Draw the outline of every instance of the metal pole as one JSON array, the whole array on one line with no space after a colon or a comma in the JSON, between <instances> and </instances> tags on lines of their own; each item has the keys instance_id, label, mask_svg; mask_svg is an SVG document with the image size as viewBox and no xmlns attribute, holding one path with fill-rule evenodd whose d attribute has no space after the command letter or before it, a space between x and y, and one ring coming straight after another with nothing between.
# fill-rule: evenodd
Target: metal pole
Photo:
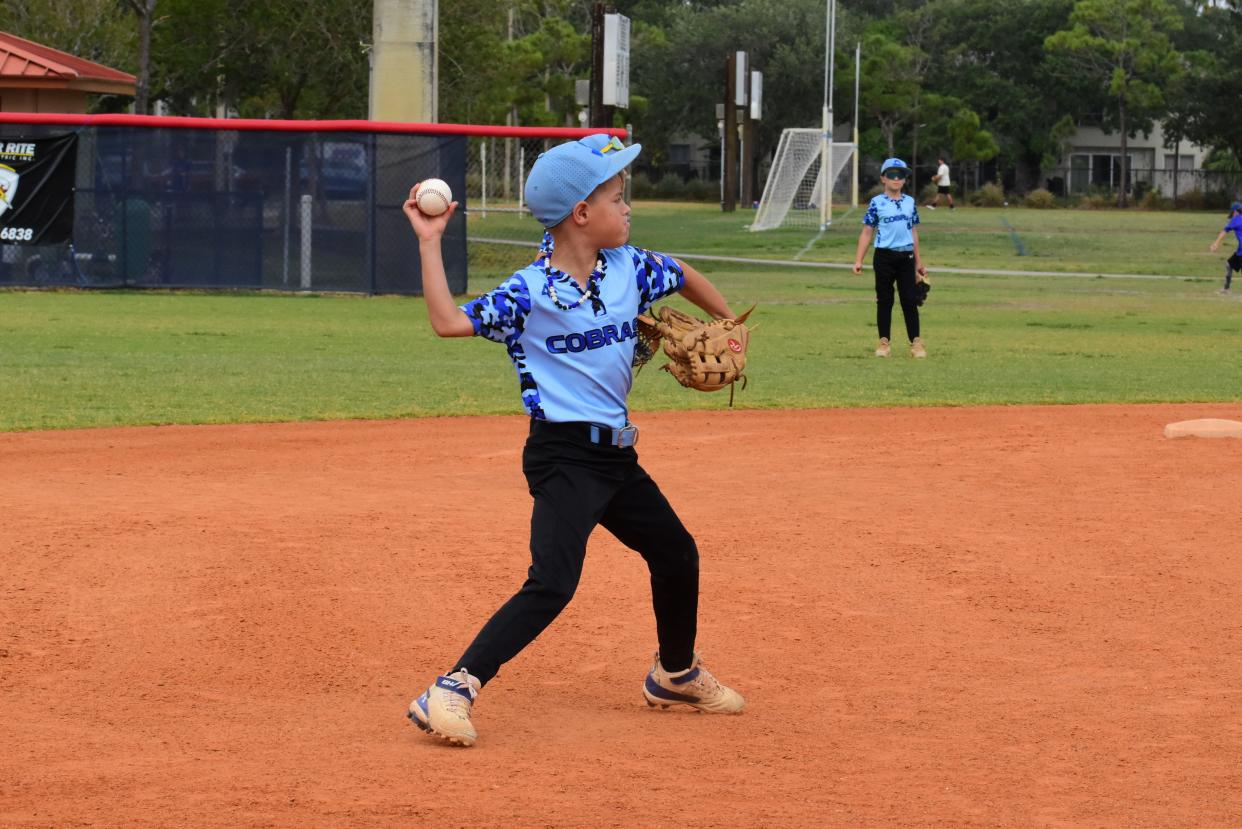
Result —
<instances>
[{"instance_id":1,"label":"metal pole","mask_svg":"<svg viewBox=\"0 0 1242 829\"><path fill-rule=\"evenodd\" d=\"M517 139L519 143L518 148L518 203L519 211L524 208L524 147L521 143L521 139Z\"/></svg>"},{"instance_id":2,"label":"metal pole","mask_svg":"<svg viewBox=\"0 0 1242 829\"><path fill-rule=\"evenodd\" d=\"M738 184L738 198L743 207L750 206L746 199L746 176L748 172L748 166L745 160L747 150L745 137L746 133L744 122L738 124L739 142L739 156L741 169Z\"/></svg>"},{"instance_id":3,"label":"metal pole","mask_svg":"<svg viewBox=\"0 0 1242 829\"><path fill-rule=\"evenodd\" d=\"M288 285L289 279L289 264L291 217L291 163L292 147L286 147L285 189L284 220L282 285Z\"/></svg>"},{"instance_id":4,"label":"metal pole","mask_svg":"<svg viewBox=\"0 0 1242 829\"><path fill-rule=\"evenodd\" d=\"M301 197L301 267L300 288L309 289L312 283L312 196L304 193Z\"/></svg>"},{"instance_id":5,"label":"metal pole","mask_svg":"<svg viewBox=\"0 0 1242 829\"><path fill-rule=\"evenodd\" d=\"M853 135L854 148L852 159L852 185L851 206L857 209L859 202L859 161L860 143L859 120L860 68L861 42L856 42L855 68Z\"/></svg>"},{"instance_id":6,"label":"metal pole","mask_svg":"<svg viewBox=\"0 0 1242 829\"><path fill-rule=\"evenodd\" d=\"M481 216L486 218L487 194L487 143L489 139L483 138L480 142L481 182Z\"/></svg>"},{"instance_id":7,"label":"metal pole","mask_svg":"<svg viewBox=\"0 0 1242 829\"><path fill-rule=\"evenodd\" d=\"M821 167L822 192L820 198L821 230L830 225L832 220L832 183L831 179L833 148L833 83L834 77L833 52L835 37L835 0L827 0L825 75L825 87L822 114Z\"/></svg>"}]
</instances>

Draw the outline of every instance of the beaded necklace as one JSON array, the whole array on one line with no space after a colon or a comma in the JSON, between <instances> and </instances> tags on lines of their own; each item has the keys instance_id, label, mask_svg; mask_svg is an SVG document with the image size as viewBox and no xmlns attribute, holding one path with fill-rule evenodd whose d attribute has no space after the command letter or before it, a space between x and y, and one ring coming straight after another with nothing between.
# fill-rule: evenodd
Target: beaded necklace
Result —
<instances>
[{"instance_id":1,"label":"beaded necklace","mask_svg":"<svg viewBox=\"0 0 1242 829\"><path fill-rule=\"evenodd\" d=\"M606 276L606 262L601 250L597 255L595 267L587 280L585 289L580 289L581 295L574 303L566 304L560 300L555 287L556 278L553 273L551 261L554 244L550 233L545 232L540 248L540 256L544 261L544 271L547 282L546 290L555 307L563 311L568 311L578 307L590 300L593 308L598 308L599 282Z\"/></svg>"}]
</instances>

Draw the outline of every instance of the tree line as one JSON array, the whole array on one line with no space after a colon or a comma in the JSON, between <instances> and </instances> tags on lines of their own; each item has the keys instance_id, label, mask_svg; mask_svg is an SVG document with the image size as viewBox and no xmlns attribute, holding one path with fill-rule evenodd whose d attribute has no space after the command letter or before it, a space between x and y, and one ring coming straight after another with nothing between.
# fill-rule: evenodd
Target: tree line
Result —
<instances>
[{"instance_id":1,"label":"tree line","mask_svg":"<svg viewBox=\"0 0 1242 829\"><path fill-rule=\"evenodd\" d=\"M837 124L850 120L854 108L853 45L863 44L859 106L863 155L874 156L944 151L957 162L986 161L1021 190L1039 185L1077 124L1095 124L1126 138L1162 122L1166 136L1215 148L1212 165L1237 170L1242 140L1235 108L1242 82L1242 0L839 0L835 67ZM371 3L331 0L7 0L0 7L0 29L139 75L138 112L161 100L172 114L294 118L366 118L371 27ZM818 126L823 90L825 0L612 0L611 5L632 19L631 109L618 112L617 121L633 123L652 164L660 165L675 134L692 133L716 141L715 104L723 98L725 57L742 49L765 75L764 116L757 133L760 153L772 150L785 126ZM447 0L440 3L440 121L524 125L578 125L573 81L590 73L590 0ZM99 109L125 109L131 100L102 98Z\"/></svg>"}]
</instances>

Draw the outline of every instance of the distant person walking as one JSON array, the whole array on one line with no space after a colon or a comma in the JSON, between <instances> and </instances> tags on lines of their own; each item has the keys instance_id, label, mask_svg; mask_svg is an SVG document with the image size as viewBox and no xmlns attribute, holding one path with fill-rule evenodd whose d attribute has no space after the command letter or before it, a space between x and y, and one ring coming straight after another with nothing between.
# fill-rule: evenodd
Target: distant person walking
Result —
<instances>
[{"instance_id":1,"label":"distant person walking","mask_svg":"<svg viewBox=\"0 0 1242 829\"><path fill-rule=\"evenodd\" d=\"M937 186L937 193L933 200L925 205L928 209L935 210L942 195L946 197L950 210L954 210L955 206L951 192L950 170L946 159L941 155L938 159L938 168L933 180Z\"/></svg>"},{"instance_id":2,"label":"distant person walking","mask_svg":"<svg viewBox=\"0 0 1242 829\"><path fill-rule=\"evenodd\" d=\"M889 158L880 166L884 192L874 197L869 204L859 236L853 270L854 275L862 274L864 257L874 238L875 248L873 262L876 295L879 342L875 352L876 357L889 357L894 286L899 297L912 357L925 358L927 353L920 335L919 303L916 281L926 278L927 270L922 262L917 227L919 220L915 198L901 192L910 173L908 165L900 158Z\"/></svg>"},{"instance_id":3,"label":"distant person walking","mask_svg":"<svg viewBox=\"0 0 1242 829\"><path fill-rule=\"evenodd\" d=\"M1227 223L1216 239L1210 246L1211 252L1216 252L1220 244L1229 232L1233 232L1237 240L1237 249L1225 262L1224 284L1219 293L1228 294L1230 290L1233 271L1242 271L1242 202L1234 202L1231 207L1231 211Z\"/></svg>"}]
</instances>

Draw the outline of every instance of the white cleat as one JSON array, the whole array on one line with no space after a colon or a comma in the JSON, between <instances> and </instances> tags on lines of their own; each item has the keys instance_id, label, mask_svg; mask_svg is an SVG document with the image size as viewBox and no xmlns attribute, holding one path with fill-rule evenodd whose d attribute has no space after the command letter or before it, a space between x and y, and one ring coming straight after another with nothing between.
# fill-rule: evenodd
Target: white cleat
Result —
<instances>
[{"instance_id":1,"label":"white cleat","mask_svg":"<svg viewBox=\"0 0 1242 829\"><path fill-rule=\"evenodd\" d=\"M428 690L410 704L407 715L414 724L424 731L454 744L468 747L473 745L478 737L470 719L473 702L481 687L481 682L464 668L454 673L438 677Z\"/></svg>"},{"instance_id":2,"label":"white cleat","mask_svg":"<svg viewBox=\"0 0 1242 829\"><path fill-rule=\"evenodd\" d=\"M702 664L700 656L696 653L690 668L674 673L669 673L663 669L657 652L654 666L647 676L644 685L643 694L648 706L666 708L676 704L689 705L701 711L711 713L739 713L745 708L745 701L741 694L720 683Z\"/></svg>"}]
</instances>

